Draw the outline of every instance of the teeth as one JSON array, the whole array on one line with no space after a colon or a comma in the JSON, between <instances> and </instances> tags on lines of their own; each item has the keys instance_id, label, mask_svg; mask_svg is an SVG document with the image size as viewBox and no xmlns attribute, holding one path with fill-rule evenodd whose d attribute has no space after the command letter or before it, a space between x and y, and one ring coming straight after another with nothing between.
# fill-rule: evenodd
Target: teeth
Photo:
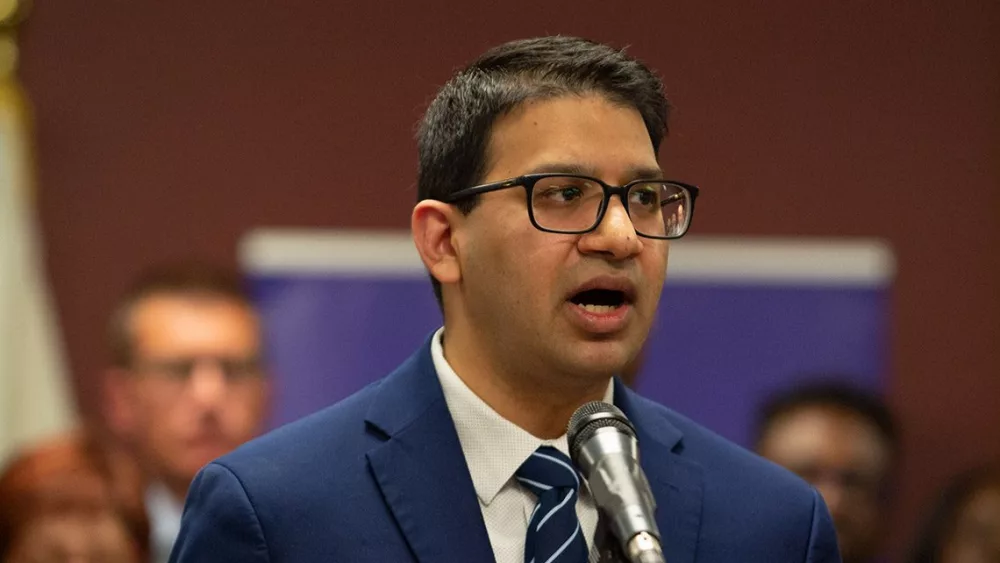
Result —
<instances>
[{"instance_id":1,"label":"teeth","mask_svg":"<svg viewBox=\"0 0 1000 563\"><path fill-rule=\"evenodd\" d=\"M603 314L608 313L616 309L616 306L606 305L584 304L579 304L577 305L590 313L599 314Z\"/></svg>"}]
</instances>

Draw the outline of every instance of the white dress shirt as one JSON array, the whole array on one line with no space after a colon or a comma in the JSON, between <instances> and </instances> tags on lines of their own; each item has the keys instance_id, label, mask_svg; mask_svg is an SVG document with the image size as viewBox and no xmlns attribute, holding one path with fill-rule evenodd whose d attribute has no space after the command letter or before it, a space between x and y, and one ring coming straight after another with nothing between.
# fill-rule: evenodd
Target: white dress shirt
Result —
<instances>
[{"instance_id":1,"label":"white dress shirt","mask_svg":"<svg viewBox=\"0 0 1000 563\"><path fill-rule=\"evenodd\" d=\"M443 328L437 331L432 339L431 348L432 359L470 471L491 544L497 563L523 563L525 542L529 519L536 503L536 497L516 481L514 474L520 466L539 446L548 445L569 456L566 434L554 440L542 440L502 417L473 392L455 372L444 357L442 342ZM590 554L589 561L595 563L599 558L598 550L594 548L594 537L598 522L598 511L584 482L579 491L576 509ZM603 401L613 403L613 385L610 381Z\"/></svg>"},{"instance_id":2,"label":"white dress shirt","mask_svg":"<svg viewBox=\"0 0 1000 563\"><path fill-rule=\"evenodd\" d=\"M153 563L167 563L173 545L179 533L183 511L183 503L178 501L163 483L154 483L147 488L145 495L145 504L150 526L150 558Z\"/></svg>"}]
</instances>

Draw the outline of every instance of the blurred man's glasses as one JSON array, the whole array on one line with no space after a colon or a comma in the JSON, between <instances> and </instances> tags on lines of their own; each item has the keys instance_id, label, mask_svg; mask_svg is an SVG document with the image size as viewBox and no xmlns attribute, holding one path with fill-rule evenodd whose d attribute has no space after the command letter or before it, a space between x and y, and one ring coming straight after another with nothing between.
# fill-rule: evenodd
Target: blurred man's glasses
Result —
<instances>
[{"instance_id":1,"label":"blurred man's glasses","mask_svg":"<svg viewBox=\"0 0 1000 563\"><path fill-rule=\"evenodd\" d=\"M810 466L799 468L791 468L798 475L811 484L820 488L825 486L837 488L843 494L853 499L858 500L874 501L884 497L888 491L884 479L857 470L825 468Z\"/></svg>"},{"instance_id":2,"label":"blurred man's glasses","mask_svg":"<svg viewBox=\"0 0 1000 563\"><path fill-rule=\"evenodd\" d=\"M198 367L207 364L222 373L227 382L234 382L253 379L261 376L263 372L260 359L255 357L247 358L216 356L198 356L196 357L184 357L165 359L154 359L137 361L132 368L135 372L142 375L176 383L186 384L192 377Z\"/></svg>"},{"instance_id":3,"label":"blurred man's glasses","mask_svg":"<svg viewBox=\"0 0 1000 563\"><path fill-rule=\"evenodd\" d=\"M454 203L483 193L520 186L525 188L529 218L533 226L541 231L565 234L582 234L595 230L602 220L612 196L618 196L627 212L638 236L656 239L675 239L684 236L691 223L695 203L699 190L696 186L674 181L660 180L637 180L621 186L612 186L592 177L563 174L531 174L496 182L462 189L450 195L444 202Z\"/></svg>"}]
</instances>

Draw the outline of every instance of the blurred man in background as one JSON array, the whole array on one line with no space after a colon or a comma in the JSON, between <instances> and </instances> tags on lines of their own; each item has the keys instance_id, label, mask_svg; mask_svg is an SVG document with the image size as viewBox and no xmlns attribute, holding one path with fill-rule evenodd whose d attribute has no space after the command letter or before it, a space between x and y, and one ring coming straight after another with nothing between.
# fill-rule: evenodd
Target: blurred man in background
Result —
<instances>
[{"instance_id":1,"label":"blurred man in background","mask_svg":"<svg viewBox=\"0 0 1000 563\"><path fill-rule=\"evenodd\" d=\"M149 518L152 561L166 561L179 529L183 504L190 482L201 467L258 434L262 428L269 391L262 364L260 320L238 278L227 272L201 266L177 266L154 270L141 277L120 300L111 317L108 334L114 363L106 372L106 417L110 429L135 456L143 472L145 508Z\"/></svg>"},{"instance_id":2,"label":"blurred man in background","mask_svg":"<svg viewBox=\"0 0 1000 563\"><path fill-rule=\"evenodd\" d=\"M820 383L795 388L772 397L761 410L757 447L758 453L796 473L820 491L833 517L844 563L867 563L877 559L887 527L889 486L898 454L898 434L892 415L880 398L867 392L845 385L833 383Z\"/></svg>"}]
</instances>

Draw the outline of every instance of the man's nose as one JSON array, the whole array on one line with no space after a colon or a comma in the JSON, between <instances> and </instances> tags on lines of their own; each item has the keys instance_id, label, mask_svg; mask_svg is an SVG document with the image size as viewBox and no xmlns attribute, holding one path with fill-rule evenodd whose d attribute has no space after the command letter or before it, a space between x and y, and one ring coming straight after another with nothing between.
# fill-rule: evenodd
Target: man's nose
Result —
<instances>
[{"instance_id":1,"label":"man's nose","mask_svg":"<svg viewBox=\"0 0 1000 563\"><path fill-rule=\"evenodd\" d=\"M205 406L212 406L222 399L226 392L227 380L223 367L219 362L201 360L192 369L190 384L190 394L198 404Z\"/></svg>"},{"instance_id":2,"label":"man's nose","mask_svg":"<svg viewBox=\"0 0 1000 563\"><path fill-rule=\"evenodd\" d=\"M609 258L616 260L623 260L638 254L643 249L643 242L638 236L626 209L618 198L613 197L609 202L604 217L594 230L583 235L580 240L580 250L586 253L602 254Z\"/></svg>"}]
</instances>

